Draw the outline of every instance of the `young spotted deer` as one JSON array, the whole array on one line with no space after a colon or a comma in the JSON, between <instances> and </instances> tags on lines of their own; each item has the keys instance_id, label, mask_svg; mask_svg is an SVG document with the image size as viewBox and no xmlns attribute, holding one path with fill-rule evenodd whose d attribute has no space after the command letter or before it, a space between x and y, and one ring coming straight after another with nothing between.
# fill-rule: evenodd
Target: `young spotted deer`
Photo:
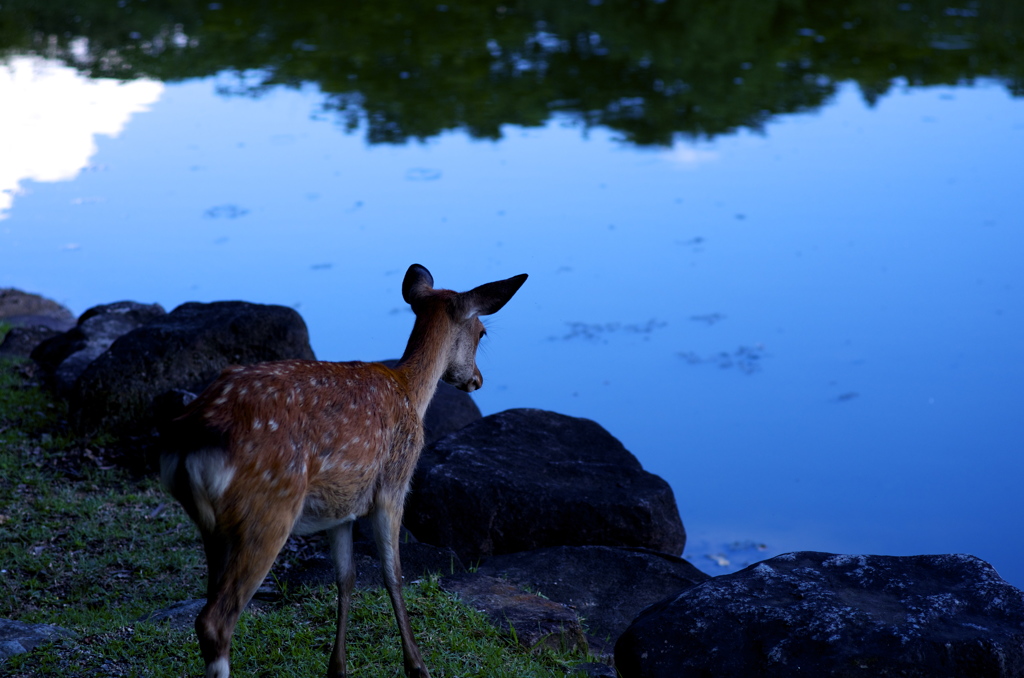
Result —
<instances>
[{"instance_id":1,"label":"young spotted deer","mask_svg":"<svg viewBox=\"0 0 1024 678\"><path fill-rule=\"evenodd\" d=\"M433 276L422 266L412 265L405 276L401 292L417 316L404 355L393 370L378 363L338 363L292 360L226 368L176 421L162 460L162 482L199 527L208 563L208 602L195 620L207 678L228 678L231 640L239 615L267 574L289 535L327 530L339 590L336 639L327 670L330 677L346 676L345 636L351 593L355 579L351 528L356 517L371 516L385 583L400 631L406 677L429 677L413 637L402 594L398 539L406 493L423 443L423 417L440 378L466 392L483 385L474 357L485 328L477 316L493 314L503 307L526 280L526 274L482 285L465 293L433 288Z\"/></svg>"}]
</instances>

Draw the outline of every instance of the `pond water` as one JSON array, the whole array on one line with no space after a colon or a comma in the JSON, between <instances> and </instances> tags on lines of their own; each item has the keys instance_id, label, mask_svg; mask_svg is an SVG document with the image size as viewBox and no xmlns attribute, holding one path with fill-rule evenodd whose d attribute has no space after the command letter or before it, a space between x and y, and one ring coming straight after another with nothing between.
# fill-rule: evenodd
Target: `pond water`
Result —
<instances>
[{"instance_id":1,"label":"pond water","mask_svg":"<svg viewBox=\"0 0 1024 678\"><path fill-rule=\"evenodd\" d=\"M66 31L42 46L14 44L0 67L0 284L44 294L80 313L92 305L126 299L164 304L231 299L290 305L304 315L317 357L331 360L392 358L401 354L412 319L399 294L402 275L411 262L428 266L439 286L461 289L526 271L531 278L512 302L492 318L479 361L486 385L474 397L485 414L513 407L535 407L595 419L673 487L690 538L685 555L713 575L789 550L897 554L967 552L988 560L1012 583L1024 587L1024 549L1016 539L1024 511L1024 358L1024 221L1021 198L1024 114L1018 66L931 79L902 64L883 86L867 87L867 77L796 78L816 93L811 101L779 86L771 98L796 101L772 108L759 101L745 113L676 111L686 124L659 126L656 106L618 95L598 113L559 91L546 93L545 115L531 115L529 86L500 89L511 103L438 121L432 104L379 115L383 78L349 88L265 56L162 74L210 41L165 18L156 27L173 46L117 81L99 58L102 36ZM566 40L550 17L528 33L553 73ZM947 27L941 45L931 41L931 67L946 53L970 52ZM398 63L388 87L423 87L423 76ZM822 27L790 31L813 47L830 34ZM479 45L497 64L506 53L500 35ZM288 43L292 54L318 53L309 34ZM966 21L981 13L976 4L943 16ZM534 75L540 67L518 55L512 66ZM213 3L202 10L216 19L234 6ZM587 37L592 59L601 63L600 38ZM714 109L713 87L693 87L709 100L700 110ZM758 62L740 61L738 70L758 72ZM460 105L473 109L468 87Z\"/></svg>"}]
</instances>

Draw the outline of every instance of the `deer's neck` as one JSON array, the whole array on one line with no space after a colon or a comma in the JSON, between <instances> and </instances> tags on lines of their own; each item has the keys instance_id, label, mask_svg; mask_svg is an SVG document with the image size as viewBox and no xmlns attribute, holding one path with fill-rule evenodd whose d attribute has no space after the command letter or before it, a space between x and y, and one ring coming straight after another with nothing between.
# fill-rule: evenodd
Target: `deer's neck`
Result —
<instances>
[{"instance_id":1,"label":"deer's neck","mask_svg":"<svg viewBox=\"0 0 1024 678\"><path fill-rule=\"evenodd\" d=\"M438 382L447 370L451 339L450 322L444 314L426 314L424 318L418 316L404 353L396 368L407 383L413 404L422 420L437 388Z\"/></svg>"}]
</instances>

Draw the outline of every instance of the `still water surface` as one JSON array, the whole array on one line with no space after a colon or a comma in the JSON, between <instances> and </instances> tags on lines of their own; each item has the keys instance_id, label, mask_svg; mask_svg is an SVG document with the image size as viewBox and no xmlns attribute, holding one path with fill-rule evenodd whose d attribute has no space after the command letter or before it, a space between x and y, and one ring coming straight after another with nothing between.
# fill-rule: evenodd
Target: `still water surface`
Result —
<instances>
[{"instance_id":1,"label":"still water surface","mask_svg":"<svg viewBox=\"0 0 1024 678\"><path fill-rule=\"evenodd\" d=\"M16 90L25 110L2 131L8 150L43 112L57 119L41 139L96 111L96 123L45 152L49 175L40 156L4 157L7 205L0 223L0 283L51 296L77 311L125 298L172 307L184 302L236 299L293 306L305 317L317 357L330 360L391 358L400 355L413 319L400 298L401 275L413 261L428 266L440 286L461 289L526 271L531 278L514 300L492 319L479 363L486 383L475 399L486 414L513 407L538 407L597 420L673 487L690 539L685 556L713 575L788 550L898 554L968 552L988 560L1013 584L1024 586L1024 549L1018 539L1024 508L1023 338L1024 334L1024 219L1021 215L1024 102L995 81L915 88L902 81L870 106L861 87L840 83L819 109L772 116L760 129L674 139L670 145L636 145L603 125L584 127L578 117L556 113L538 126L501 124L498 139L482 140L459 129L396 145L372 144L366 119L348 131L323 110L324 93L315 85L267 88L259 97L222 97L241 81L232 73L176 81L136 80L99 93L108 81L85 78L59 62L31 56L33 76ZM63 79L57 90L84 102L63 120L40 90L53 76ZM7 60L7 88L14 87L14 60Z\"/></svg>"}]
</instances>

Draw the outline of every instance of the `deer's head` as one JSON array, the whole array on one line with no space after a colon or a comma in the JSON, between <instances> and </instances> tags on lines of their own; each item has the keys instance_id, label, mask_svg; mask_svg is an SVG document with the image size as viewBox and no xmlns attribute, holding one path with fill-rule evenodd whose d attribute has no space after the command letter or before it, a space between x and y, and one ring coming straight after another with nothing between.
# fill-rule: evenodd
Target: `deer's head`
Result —
<instances>
[{"instance_id":1,"label":"deer's head","mask_svg":"<svg viewBox=\"0 0 1024 678\"><path fill-rule=\"evenodd\" d=\"M464 391L471 392L481 387L483 379L475 360L477 348L486 331L479 317L495 313L506 304L527 279L527 274L521 274L504 280L488 283L462 293L441 289L434 289L432 276L426 268L414 263L407 271L403 284L403 297L411 306L417 317L417 324L446 323L448 331L439 335L446 338L447 360L442 380Z\"/></svg>"}]
</instances>

